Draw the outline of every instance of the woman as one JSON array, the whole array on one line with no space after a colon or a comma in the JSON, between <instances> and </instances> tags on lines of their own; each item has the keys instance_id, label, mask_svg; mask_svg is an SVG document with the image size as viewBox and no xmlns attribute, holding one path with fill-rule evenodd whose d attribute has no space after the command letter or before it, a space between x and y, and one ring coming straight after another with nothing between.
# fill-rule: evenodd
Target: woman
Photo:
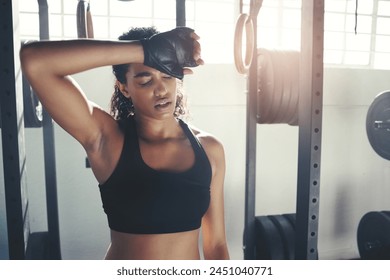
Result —
<instances>
[{"instance_id":1,"label":"woman","mask_svg":"<svg viewBox=\"0 0 390 280\"><path fill-rule=\"evenodd\" d=\"M111 231L111 242L105 259L200 259L198 244L201 227L204 259L229 259L225 236L223 186L225 167L223 147L215 138L204 132L187 126L178 116L183 113L182 96L176 92L183 76L193 72L188 68L203 64L200 54L199 38L190 28L177 28L168 32L159 33L153 28L136 28L123 35L119 41L79 40L36 42L25 45L20 52L22 68L43 105L55 121L79 142L85 149L94 174L98 182L103 204ZM117 79L110 114L89 100L70 75L94 68L111 64Z\"/></svg>"}]
</instances>

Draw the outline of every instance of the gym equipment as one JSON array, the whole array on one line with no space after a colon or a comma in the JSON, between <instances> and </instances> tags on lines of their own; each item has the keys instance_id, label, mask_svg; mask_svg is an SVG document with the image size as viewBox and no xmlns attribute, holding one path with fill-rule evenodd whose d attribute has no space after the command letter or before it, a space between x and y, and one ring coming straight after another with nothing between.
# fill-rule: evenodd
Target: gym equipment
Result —
<instances>
[{"instance_id":1,"label":"gym equipment","mask_svg":"<svg viewBox=\"0 0 390 280\"><path fill-rule=\"evenodd\" d=\"M253 35L246 35L254 40L252 61L246 53L246 64L236 58L236 67L239 73L248 73L246 148L245 220L243 244L244 254L244 259L273 258L291 259L292 250L286 250L291 244L282 240L292 240L292 235L291 227L287 227L287 223L283 223L279 216L255 217L256 163L256 152L257 124L264 124L285 123L299 127L297 199L295 218L294 259L318 259L317 243L318 237L319 199L320 175L322 111L323 61L323 49L324 1L302 1L301 26L301 52L271 51L257 48L257 17L263 1L259 0L251 0L249 16L253 24ZM243 27L245 22L249 22L248 16L240 16L238 23L239 36L236 36L235 47L235 52L243 49L236 45L241 44ZM235 57L242 58L242 53L235 53ZM244 2L240 1L240 13ZM251 28L246 28L246 32L250 32ZM287 59L290 63L285 63Z\"/></svg>"},{"instance_id":2,"label":"gym equipment","mask_svg":"<svg viewBox=\"0 0 390 280\"><path fill-rule=\"evenodd\" d=\"M22 73L22 84L23 106L23 110L24 128L35 128L42 127L43 112L42 105L33 91L27 79L26 79ZM1 115L0 117L0 129L1 127Z\"/></svg>"},{"instance_id":3,"label":"gym equipment","mask_svg":"<svg viewBox=\"0 0 390 280\"><path fill-rule=\"evenodd\" d=\"M5 0L2 5L0 17L3 30L0 34L0 40L3 50L0 54L0 64L2 68L0 79L2 86L0 90L1 106L1 127L3 151L4 179L7 226L8 255L9 259L61 259L59 235L56 182L54 140L54 133L52 121L45 110L42 111L42 123L36 114L36 99L26 102L30 104L25 110L32 109L33 119L27 120L35 126L42 125L44 144L44 151L47 209L51 209L47 212L48 232L30 232L29 219L26 170L26 158L24 144L24 121L27 116L23 116L23 95L27 98L34 98L28 84L24 84L25 89L22 95L22 76L20 66L17 46L21 46L17 28L19 28L18 17L18 6L15 1ZM48 8L46 0L38 0L39 7L40 39L48 39Z\"/></svg>"},{"instance_id":4,"label":"gym equipment","mask_svg":"<svg viewBox=\"0 0 390 280\"><path fill-rule=\"evenodd\" d=\"M18 14L14 11L15 5L11 0L7 1L3 1L0 11L0 19L3 29L0 35L1 48L0 57L0 63L1 67L0 76L1 88L0 86L1 126L3 153L4 187L6 198L6 210L9 257L11 259L23 259L25 255L25 240L29 235L29 222L23 218L28 215L28 201L26 195L26 170L24 166L26 159L25 155L24 142L23 100L21 89L21 77L20 64L16 63L16 57L15 53L20 48L20 43L15 35L18 30L14 30L13 27L18 27L18 19L13 16Z\"/></svg>"},{"instance_id":5,"label":"gym equipment","mask_svg":"<svg viewBox=\"0 0 390 280\"><path fill-rule=\"evenodd\" d=\"M242 74L246 74L252 61L253 54L254 50L254 39L253 35L254 33L252 20L250 16L246 14L240 14L237 20L234 38L234 58L237 71ZM243 30L245 27L246 43L245 62L243 61L242 56L242 46Z\"/></svg>"},{"instance_id":6,"label":"gym equipment","mask_svg":"<svg viewBox=\"0 0 390 280\"><path fill-rule=\"evenodd\" d=\"M294 126L298 125L298 111L299 89L299 64L299 52L291 51L282 51L262 49L258 49L257 53L258 57L258 78L259 82L257 96L257 122L260 124L265 124L286 123Z\"/></svg>"},{"instance_id":7,"label":"gym equipment","mask_svg":"<svg viewBox=\"0 0 390 280\"><path fill-rule=\"evenodd\" d=\"M176 0L176 27L182 27L186 26L186 1L184 0Z\"/></svg>"},{"instance_id":8,"label":"gym equipment","mask_svg":"<svg viewBox=\"0 0 390 280\"><path fill-rule=\"evenodd\" d=\"M357 239L359 252L361 259L368 260L390 260L390 211L381 211L379 212L373 211L365 214L362 218L358 226Z\"/></svg>"},{"instance_id":9,"label":"gym equipment","mask_svg":"<svg viewBox=\"0 0 390 280\"><path fill-rule=\"evenodd\" d=\"M78 38L94 38L93 26L92 15L90 9L90 2L85 0L79 0L77 7L76 13L77 25L77 30Z\"/></svg>"},{"instance_id":10,"label":"gym equipment","mask_svg":"<svg viewBox=\"0 0 390 280\"><path fill-rule=\"evenodd\" d=\"M390 160L390 91L384 91L376 96L369 108L366 119L366 130L369 142L374 150L377 154L385 159Z\"/></svg>"},{"instance_id":11,"label":"gym equipment","mask_svg":"<svg viewBox=\"0 0 390 280\"><path fill-rule=\"evenodd\" d=\"M361 219L358 226L357 239L359 252L361 259L370 260L390 260L390 211L372 211L365 214ZM366 118L366 132L371 146L378 155L385 159L390 160L390 91L383 91L376 96L373 101L368 110Z\"/></svg>"},{"instance_id":12,"label":"gym equipment","mask_svg":"<svg viewBox=\"0 0 390 280\"><path fill-rule=\"evenodd\" d=\"M60 239L59 228L59 220L57 196L56 164L55 151L54 125L51 117L46 110L43 110L43 137L44 155L45 171L46 193L46 202L48 211L47 212L47 217L48 229L47 233L41 233L41 236L47 236L46 243L48 255L46 255L46 258L51 259L61 259ZM47 0L38 0L39 10L40 40L49 40L49 14ZM43 243L40 247L46 246Z\"/></svg>"},{"instance_id":13,"label":"gym equipment","mask_svg":"<svg viewBox=\"0 0 390 280\"><path fill-rule=\"evenodd\" d=\"M268 259L277 260L293 260L295 257L295 213L290 214L261 216L255 217L256 229L256 259L260 259L264 260Z\"/></svg>"}]
</instances>

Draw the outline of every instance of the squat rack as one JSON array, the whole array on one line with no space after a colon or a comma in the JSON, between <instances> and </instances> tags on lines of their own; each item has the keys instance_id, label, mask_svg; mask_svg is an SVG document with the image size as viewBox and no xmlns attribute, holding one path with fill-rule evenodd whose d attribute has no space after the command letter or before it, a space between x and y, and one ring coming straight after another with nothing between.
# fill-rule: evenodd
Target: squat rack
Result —
<instances>
[{"instance_id":1,"label":"squat rack","mask_svg":"<svg viewBox=\"0 0 390 280\"><path fill-rule=\"evenodd\" d=\"M319 203L322 118L323 72L323 41L324 19L324 0L314 0L310 1L302 1L301 14L301 42L299 80L299 104L298 108L299 124L298 169L296 205L295 246L295 259L318 259L318 253L317 245L318 241ZM256 159L257 117L258 71L257 48L257 19L263 0L251 0L249 19L245 25L247 29L253 28L253 35L247 33L247 40L252 36L252 56L248 71L247 97L246 150L245 212L243 246L244 254L244 259L256 259L255 195L256 191ZM240 10L242 11L242 1L240 1ZM241 69L247 68L243 65ZM251 44L247 42L247 46Z\"/></svg>"},{"instance_id":2,"label":"squat rack","mask_svg":"<svg viewBox=\"0 0 390 280\"><path fill-rule=\"evenodd\" d=\"M24 259L26 246L25 240L29 235L28 211L28 201L26 195L27 188L25 166L26 162L24 142L23 98L21 93L22 77L19 61L14 53L20 48L20 40L18 37L18 30L13 30L19 26L18 21L18 9L15 10L15 1L2 0L1 3L0 15L1 25L4 29L0 33L1 50L0 55L0 63L1 67L0 76L0 81L2 85L0 88L1 126L3 151L4 188L6 197L6 213L8 237L9 259Z\"/></svg>"},{"instance_id":3,"label":"squat rack","mask_svg":"<svg viewBox=\"0 0 390 280\"><path fill-rule=\"evenodd\" d=\"M1 116L4 180L7 225L8 251L8 259L61 259L58 214L56 173L54 139L54 129L52 119L45 110L43 110L42 125L45 172L47 216L48 232L30 232L27 186L25 142L24 131L25 126L24 119L24 113L28 108L24 108L23 100L24 90L22 86L22 73L19 58L19 53L21 42L19 35L19 16L18 1L2 0L1 23L4 28L0 35L1 48L0 59L2 67L0 78L3 86L0 90L1 110ZM38 0L40 37L41 40L49 39L48 10L47 0Z\"/></svg>"}]
</instances>

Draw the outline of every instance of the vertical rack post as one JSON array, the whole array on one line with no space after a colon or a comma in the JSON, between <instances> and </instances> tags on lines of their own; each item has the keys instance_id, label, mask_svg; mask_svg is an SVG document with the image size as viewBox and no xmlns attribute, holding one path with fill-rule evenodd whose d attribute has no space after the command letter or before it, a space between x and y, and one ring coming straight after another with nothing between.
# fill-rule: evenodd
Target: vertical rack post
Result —
<instances>
[{"instance_id":1,"label":"vertical rack post","mask_svg":"<svg viewBox=\"0 0 390 280\"><path fill-rule=\"evenodd\" d=\"M176 0L176 26L178 27L182 26L182 27L186 26L186 5L185 7L186 0Z\"/></svg>"},{"instance_id":2,"label":"vertical rack post","mask_svg":"<svg viewBox=\"0 0 390 280\"><path fill-rule=\"evenodd\" d=\"M19 26L19 18L18 1L5 0L1 0L0 16L2 29L0 33L1 50L0 53L0 82L1 130L2 136L4 180L7 224L9 259L25 259L25 253L30 231L29 225L26 174L25 170L26 158L24 140L23 99L22 88L22 75L18 51L20 49Z\"/></svg>"},{"instance_id":3,"label":"vertical rack post","mask_svg":"<svg viewBox=\"0 0 390 280\"><path fill-rule=\"evenodd\" d=\"M248 88L246 107L246 151L245 196L246 197L245 204L244 236L243 241L244 259L248 260L252 260L256 258L255 249L256 251L255 240L256 235L255 228L255 211L256 189L256 164L257 150L256 146L257 138L257 103L258 81L257 44L257 17L262 4L263 0L251 0L250 5L250 15L253 25L253 39L254 43L252 61L249 70L249 75L247 81L247 90ZM241 3L240 10L242 9L242 1Z\"/></svg>"},{"instance_id":4,"label":"vertical rack post","mask_svg":"<svg viewBox=\"0 0 390 280\"><path fill-rule=\"evenodd\" d=\"M254 55L249 71L250 73L247 83L248 93L247 91L246 130L246 155L245 188L245 193L246 201L245 206L244 237L244 242L243 246L244 252L244 259L249 260L255 259L255 209L256 187L256 161L257 149L256 145L257 135L257 110L256 106L257 102L257 55ZM256 23L256 19L253 19L254 27ZM255 43L256 41L256 31L255 33ZM253 50L257 50L256 46Z\"/></svg>"},{"instance_id":5,"label":"vertical rack post","mask_svg":"<svg viewBox=\"0 0 390 280\"><path fill-rule=\"evenodd\" d=\"M47 214L48 228L48 239L49 259L61 259L60 242L58 211L57 191L56 170L55 150L54 141L54 129L53 122L47 111L43 108L43 137L44 153L45 171L46 193ZM38 0L39 10L40 38L42 40L49 40L49 17L47 0Z\"/></svg>"},{"instance_id":6,"label":"vertical rack post","mask_svg":"<svg viewBox=\"0 0 390 280\"><path fill-rule=\"evenodd\" d=\"M311 1L302 1L301 28L301 50L300 73L299 119L298 173L296 212L296 224L295 259L318 259L318 253L317 247L318 235L319 203L320 175L322 112L323 78L323 53L324 7L324 0L315 0Z\"/></svg>"}]
</instances>

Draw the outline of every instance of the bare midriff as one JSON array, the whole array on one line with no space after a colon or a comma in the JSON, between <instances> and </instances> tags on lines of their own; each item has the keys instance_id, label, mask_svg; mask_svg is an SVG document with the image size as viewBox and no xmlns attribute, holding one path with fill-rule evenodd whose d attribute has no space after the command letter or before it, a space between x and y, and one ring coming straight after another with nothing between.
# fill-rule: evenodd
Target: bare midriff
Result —
<instances>
[{"instance_id":1,"label":"bare midriff","mask_svg":"<svg viewBox=\"0 0 390 280\"><path fill-rule=\"evenodd\" d=\"M199 229L195 230L183 232L162 234L133 234L118 232L111 229L111 243L106 255L105 259L110 260L119 260L123 259L132 260L193 260L200 259L198 244L199 234Z\"/></svg>"}]
</instances>

